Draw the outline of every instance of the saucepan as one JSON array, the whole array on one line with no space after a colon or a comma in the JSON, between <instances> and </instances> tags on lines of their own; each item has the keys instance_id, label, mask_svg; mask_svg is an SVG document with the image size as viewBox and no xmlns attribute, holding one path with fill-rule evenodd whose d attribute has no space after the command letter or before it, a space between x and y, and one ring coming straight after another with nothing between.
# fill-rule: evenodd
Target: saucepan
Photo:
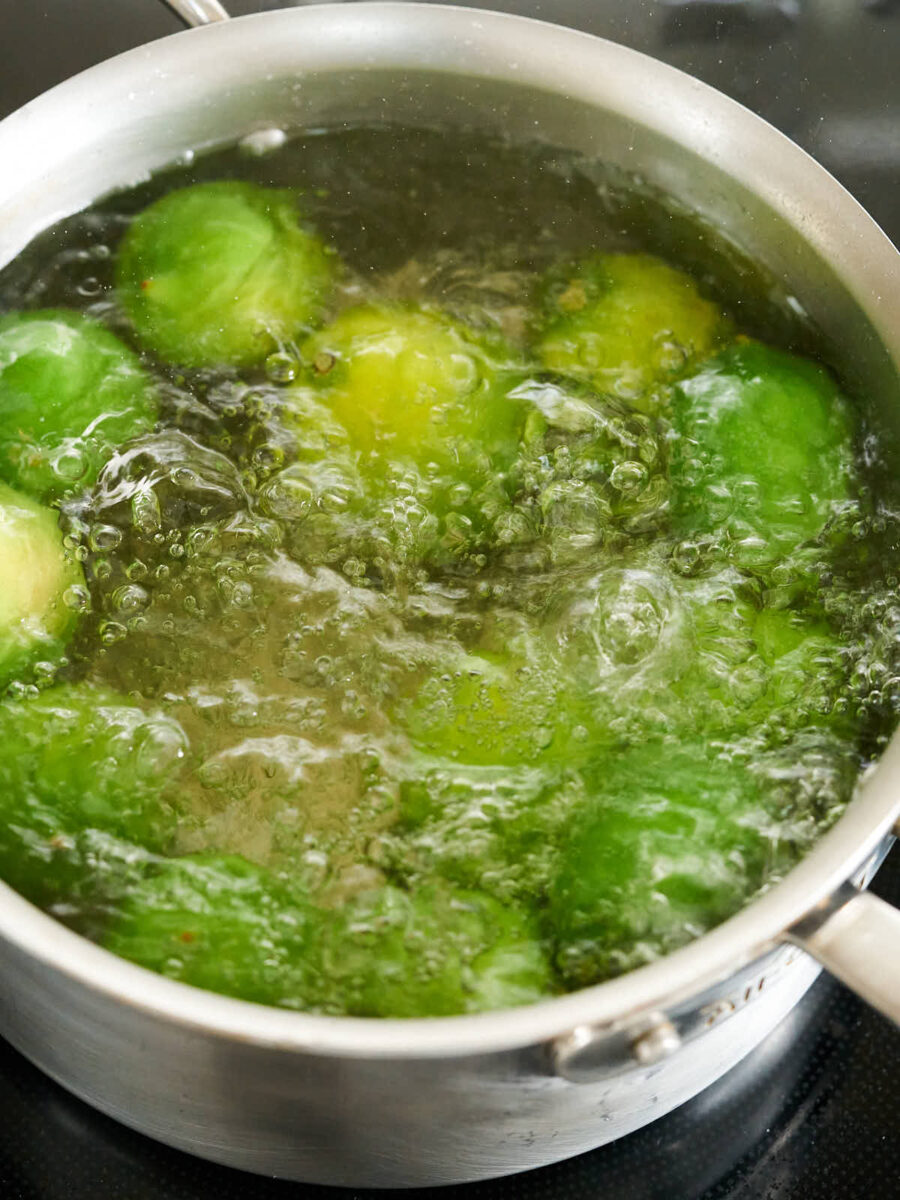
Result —
<instances>
[{"instance_id":1,"label":"saucepan","mask_svg":"<svg viewBox=\"0 0 900 1200\"><path fill-rule=\"evenodd\" d=\"M900 913L864 890L889 845L900 811L900 739L895 738L865 777L841 820L782 882L722 926L657 962L610 982L512 1011L426 1020L331 1018L271 1009L202 992L130 965L82 939L0 886L0 1028L11 1043L76 1095L138 1130L212 1160L276 1176L350 1186L408 1186L470 1181L549 1163L622 1136L689 1099L749 1053L795 1005L823 965L896 1021L900 1021ZM900 255L853 199L816 163L759 118L694 79L621 46L533 20L443 6L394 3L312 6L230 20L213 0L171 0L188 22L202 25L106 62L55 88L0 124L0 265L50 223L192 151L230 142L255 132L377 120L472 127L571 148L641 177L762 265L819 327L839 370L879 403L885 427L900 428Z\"/></svg>"}]
</instances>

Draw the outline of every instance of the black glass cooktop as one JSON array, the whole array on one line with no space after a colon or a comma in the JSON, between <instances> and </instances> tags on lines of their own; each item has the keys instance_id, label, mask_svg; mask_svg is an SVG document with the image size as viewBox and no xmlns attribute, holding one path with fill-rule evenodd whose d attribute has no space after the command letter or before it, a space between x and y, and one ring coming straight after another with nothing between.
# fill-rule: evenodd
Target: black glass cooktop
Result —
<instances>
[{"instance_id":1,"label":"black glass cooktop","mask_svg":"<svg viewBox=\"0 0 900 1200\"><path fill-rule=\"evenodd\" d=\"M824 977L759 1050L701 1096L653 1125L611 1146L563 1164L502 1181L441 1190L448 1200L794 1200L897 1200L900 1195L900 1034L841 987ZM511 11L569 24L643 50L704 79L758 112L799 142L842 180L900 244L900 0L534 0L493 0L470 6ZM0 1042L0 1200L312 1200L335 1190L269 1181L213 1166L148 1141L78 1103ZM0 0L0 116L74 72L107 56L178 29L178 21L152 0ZM896 850L880 873L875 891L900 904L900 854ZM234 16L280 6L254 0L230 0Z\"/></svg>"}]
</instances>

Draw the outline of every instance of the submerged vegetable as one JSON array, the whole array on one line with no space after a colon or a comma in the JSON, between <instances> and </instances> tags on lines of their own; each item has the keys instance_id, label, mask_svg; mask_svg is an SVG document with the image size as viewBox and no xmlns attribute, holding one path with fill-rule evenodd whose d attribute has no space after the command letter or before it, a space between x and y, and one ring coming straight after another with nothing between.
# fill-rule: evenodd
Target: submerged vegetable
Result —
<instances>
[{"instance_id":1,"label":"submerged vegetable","mask_svg":"<svg viewBox=\"0 0 900 1200\"><path fill-rule=\"evenodd\" d=\"M292 389L284 417L304 447L312 430L320 430L330 443L329 466L343 478L337 486L351 494L357 477L354 511L366 510L370 544L362 554L379 554L378 543L390 545L400 560L460 561L490 541L491 524L510 508L506 475L515 457L529 407L512 393L514 354L500 339L481 336L439 311L409 306L371 304L346 310L334 322L308 339L300 351L308 370L306 382ZM330 487L322 464L302 467L304 480L314 471ZM339 426L336 432L326 432L330 422Z\"/></svg>"},{"instance_id":2,"label":"submerged vegetable","mask_svg":"<svg viewBox=\"0 0 900 1200\"><path fill-rule=\"evenodd\" d=\"M378 891L363 893L343 908L326 938L324 973L335 998L325 1008L360 1016L439 1016L521 1004L535 1000L552 987L548 964L533 925L524 913L500 904L484 893L424 887L411 894L389 886Z\"/></svg>"},{"instance_id":3,"label":"submerged vegetable","mask_svg":"<svg viewBox=\"0 0 900 1200\"><path fill-rule=\"evenodd\" d=\"M106 948L139 964L189 984L251 1001L299 1008L308 1006L317 975L314 928L311 932L308 907L296 892L269 872L236 855L192 855L160 862L127 896L102 939Z\"/></svg>"},{"instance_id":4,"label":"submerged vegetable","mask_svg":"<svg viewBox=\"0 0 900 1200\"><path fill-rule=\"evenodd\" d=\"M56 513L4 485L0 484L0 679L0 689L18 674L37 661L52 663L62 655L68 637L73 630L79 609L83 607L87 597L83 570L65 549Z\"/></svg>"},{"instance_id":5,"label":"submerged vegetable","mask_svg":"<svg viewBox=\"0 0 900 1200\"><path fill-rule=\"evenodd\" d=\"M732 560L749 567L771 565L801 544L816 537L850 497L853 462L851 424L847 404L827 370L813 363L756 342L744 341L722 353L676 387L675 425L680 437L676 446L675 507L679 529L686 534L716 536Z\"/></svg>"},{"instance_id":6,"label":"submerged vegetable","mask_svg":"<svg viewBox=\"0 0 900 1200\"><path fill-rule=\"evenodd\" d=\"M52 498L93 483L102 466L122 443L150 429L158 419L153 383L133 353L109 331L80 313L61 309L9 314L0 318L0 478L38 498Z\"/></svg>"},{"instance_id":7,"label":"submerged vegetable","mask_svg":"<svg viewBox=\"0 0 900 1200\"><path fill-rule=\"evenodd\" d=\"M765 868L772 869L770 842L759 831L767 824L762 783L743 762L730 762L709 746L688 741L648 743L600 760L591 775L591 799L574 813L561 848L560 866L550 889L550 914L556 942L556 963L568 987L582 986L640 965L653 953L665 954L731 914L763 880Z\"/></svg>"},{"instance_id":8,"label":"submerged vegetable","mask_svg":"<svg viewBox=\"0 0 900 1200\"><path fill-rule=\"evenodd\" d=\"M311 367L314 383L358 450L378 453L384 466L410 459L422 468L431 463L475 475L484 460L509 459L515 451L523 418L523 406L506 398L501 389L503 370L511 368L511 350L477 335L438 311L387 305L368 305L346 310L334 322L311 337L302 347L303 360Z\"/></svg>"},{"instance_id":9,"label":"submerged vegetable","mask_svg":"<svg viewBox=\"0 0 900 1200\"><path fill-rule=\"evenodd\" d=\"M537 354L546 367L586 378L601 392L608 392L630 402L643 412L654 413L664 410L667 404L660 388L683 372L686 366L712 352L728 332L728 323L714 304L702 297L692 277L649 255L609 254L594 256L565 269L554 268L544 285L538 329Z\"/></svg>"},{"instance_id":10,"label":"submerged vegetable","mask_svg":"<svg viewBox=\"0 0 900 1200\"><path fill-rule=\"evenodd\" d=\"M182 761L187 743L178 724L160 713L147 714L121 695L85 684L60 684L30 698L0 701L0 813L0 863L4 877L31 899L66 892L59 880L83 888L88 879L101 898L108 886L107 872L118 886L127 862L142 864L151 852L168 848L174 828L174 813L167 790Z\"/></svg>"},{"instance_id":11,"label":"submerged vegetable","mask_svg":"<svg viewBox=\"0 0 900 1200\"><path fill-rule=\"evenodd\" d=\"M335 263L317 236L301 227L295 192L239 182L197 184L168 194L137 215L121 246L117 268L118 294L142 345L167 361L189 367L223 364L245 366L260 362L274 349L302 333L317 319L335 273Z\"/></svg>"}]
</instances>

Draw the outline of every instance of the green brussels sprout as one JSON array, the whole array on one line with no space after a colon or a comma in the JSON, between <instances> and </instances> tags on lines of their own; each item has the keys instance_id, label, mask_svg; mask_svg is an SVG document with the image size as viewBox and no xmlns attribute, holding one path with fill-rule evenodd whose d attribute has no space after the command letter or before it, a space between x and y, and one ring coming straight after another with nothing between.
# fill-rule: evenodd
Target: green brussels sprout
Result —
<instances>
[{"instance_id":1,"label":"green brussels sprout","mask_svg":"<svg viewBox=\"0 0 900 1200\"><path fill-rule=\"evenodd\" d=\"M66 881L83 886L92 869L97 871L97 888L103 889L106 866L115 876L130 857L165 848L173 833L174 815L166 794L184 755L185 737L177 723L161 714L147 714L120 695L85 684L59 684L26 700L8 698L0 704L0 873L14 887L36 901L48 895L65 895Z\"/></svg>"},{"instance_id":2,"label":"green brussels sprout","mask_svg":"<svg viewBox=\"0 0 900 1200\"><path fill-rule=\"evenodd\" d=\"M0 689L36 660L51 661L60 657L75 623L77 611L86 595L84 575L80 565L66 553L56 513L0 483L0 568L3 574L3 584L0 588Z\"/></svg>"},{"instance_id":3,"label":"green brussels sprout","mask_svg":"<svg viewBox=\"0 0 900 1200\"><path fill-rule=\"evenodd\" d=\"M827 371L814 363L749 340L724 351L675 388L674 420L678 436L673 474L675 518L682 534L726 538L730 560L749 569L771 567L805 541L818 537L829 520L850 497L853 468L852 425L847 403Z\"/></svg>"},{"instance_id":4,"label":"green brussels sprout","mask_svg":"<svg viewBox=\"0 0 900 1200\"><path fill-rule=\"evenodd\" d=\"M61 310L10 313L0 319L0 478L40 499L56 498L75 487L90 486L115 449L123 442L150 430L158 419L152 383L134 354L109 331L80 313Z\"/></svg>"},{"instance_id":5,"label":"green brussels sprout","mask_svg":"<svg viewBox=\"0 0 900 1200\"><path fill-rule=\"evenodd\" d=\"M598 254L579 263L552 270L541 291L536 351L546 368L582 377L600 391L611 393L649 414L665 408L663 388L692 362L713 352L729 332L729 324L716 306L701 296L693 279L654 257L641 254Z\"/></svg>"},{"instance_id":6,"label":"green brussels sprout","mask_svg":"<svg viewBox=\"0 0 900 1200\"><path fill-rule=\"evenodd\" d=\"M188 984L241 999L296 1008L306 1008L317 976L314 923L310 923L310 907L295 891L271 873L237 855L196 854L162 861L126 898L102 940L104 947L126 959Z\"/></svg>"},{"instance_id":7,"label":"green brussels sprout","mask_svg":"<svg viewBox=\"0 0 900 1200\"><path fill-rule=\"evenodd\" d=\"M335 273L335 261L317 237L299 226L296 194L288 190L269 189L243 182L215 182L195 185L166 194L137 216L120 246L116 276L119 297L142 345L167 361L189 367L220 365L249 366L263 361L274 348L303 332L317 319Z\"/></svg>"},{"instance_id":8,"label":"green brussels sprout","mask_svg":"<svg viewBox=\"0 0 900 1200\"><path fill-rule=\"evenodd\" d=\"M686 578L673 573L653 552L629 559L627 567L614 563L582 585L571 601L567 599L545 630L557 648L556 676L566 680L570 695L581 697L581 718L588 748L602 747L616 740L702 730L708 736L783 738L788 731L825 722L845 726L849 717L832 718L833 703L845 685L847 673L838 636L823 622L789 610L761 608L759 590L745 574L731 567Z\"/></svg>"},{"instance_id":9,"label":"green brussels sprout","mask_svg":"<svg viewBox=\"0 0 900 1200\"><path fill-rule=\"evenodd\" d=\"M358 895L335 914L335 920L325 934L323 961L324 1010L359 1016L400 1017L444 1016L532 1002L552 989L549 966L529 917L479 892L430 887L410 893L388 886Z\"/></svg>"},{"instance_id":10,"label":"green brussels sprout","mask_svg":"<svg viewBox=\"0 0 900 1200\"><path fill-rule=\"evenodd\" d=\"M549 919L556 942L555 964L569 988L586 986L634 968L689 941L734 913L763 881L765 871L776 869L779 854L776 841L761 832L770 824L764 808L765 786L745 763L725 760L703 743L646 742L598 762L590 777L591 800L573 814L561 845L558 870L549 892Z\"/></svg>"},{"instance_id":11,"label":"green brussels sprout","mask_svg":"<svg viewBox=\"0 0 900 1200\"><path fill-rule=\"evenodd\" d=\"M565 703L564 685L545 672L543 665L527 652L521 655L458 654L440 662L414 695L399 699L395 714L415 746L426 754L470 764L513 766L541 759L557 734L563 735L560 705Z\"/></svg>"},{"instance_id":12,"label":"green brussels sprout","mask_svg":"<svg viewBox=\"0 0 900 1200\"><path fill-rule=\"evenodd\" d=\"M399 786L399 809L395 827L381 838L391 876L411 888L423 887L437 876L457 886L482 890L504 903L519 904L531 909L548 885L555 868L555 845L572 809L585 803L584 783L577 772L560 767L548 769L472 766L460 763L418 763L418 772Z\"/></svg>"}]
</instances>

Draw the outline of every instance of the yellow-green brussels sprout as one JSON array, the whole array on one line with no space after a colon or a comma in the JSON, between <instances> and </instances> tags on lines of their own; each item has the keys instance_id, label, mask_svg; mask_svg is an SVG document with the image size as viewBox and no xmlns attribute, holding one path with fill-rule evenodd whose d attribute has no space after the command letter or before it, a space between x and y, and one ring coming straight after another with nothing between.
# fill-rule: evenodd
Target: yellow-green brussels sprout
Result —
<instances>
[{"instance_id":1,"label":"yellow-green brussels sprout","mask_svg":"<svg viewBox=\"0 0 900 1200\"><path fill-rule=\"evenodd\" d=\"M241 182L216 182L196 185L169 193L137 216L121 244L117 266L117 291L141 344L164 360L190 367L224 364L246 366L261 362L278 345L304 332L317 318L334 274L335 261L317 236L300 226L295 193Z\"/></svg>"},{"instance_id":2,"label":"yellow-green brussels sprout","mask_svg":"<svg viewBox=\"0 0 900 1200\"><path fill-rule=\"evenodd\" d=\"M135 355L110 332L82 314L59 309L8 314L0 320L0 478L38 498L54 498L77 486L90 485L115 449L123 442L151 429L158 416L152 384Z\"/></svg>"},{"instance_id":3,"label":"yellow-green brussels sprout","mask_svg":"<svg viewBox=\"0 0 900 1200\"><path fill-rule=\"evenodd\" d=\"M0 589L0 688L34 661L59 658L86 596L84 575L79 564L66 552L55 512L0 483L0 571L4 580Z\"/></svg>"},{"instance_id":4,"label":"yellow-green brussels sprout","mask_svg":"<svg viewBox=\"0 0 900 1200\"><path fill-rule=\"evenodd\" d=\"M654 257L641 254L598 254L579 263L552 270L542 289L536 349L544 366L587 379L598 390L614 394L646 412L657 412L665 405L658 389L675 378L692 361L713 352L728 331L728 324L717 306L702 297L693 278Z\"/></svg>"},{"instance_id":5,"label":"yellow-green brussels sprout","mask_svg":"<svg viewBox=\"0 0 900 1200\"><path fill-rule=\"evenodd\" d=\"M397 306L369 304L346 310L329 326L313 335L302 347L303 360L312 367L313 381L359 451L375 451L386 463L409 460L423 467L434 462L440 468L450 467L463 479L487 458L510 457L515 453L524 412L523 405L506 397L497 381L511 364L509 351L500 343L482 337L438 311Z\"/></svg>"}]
</instances>

